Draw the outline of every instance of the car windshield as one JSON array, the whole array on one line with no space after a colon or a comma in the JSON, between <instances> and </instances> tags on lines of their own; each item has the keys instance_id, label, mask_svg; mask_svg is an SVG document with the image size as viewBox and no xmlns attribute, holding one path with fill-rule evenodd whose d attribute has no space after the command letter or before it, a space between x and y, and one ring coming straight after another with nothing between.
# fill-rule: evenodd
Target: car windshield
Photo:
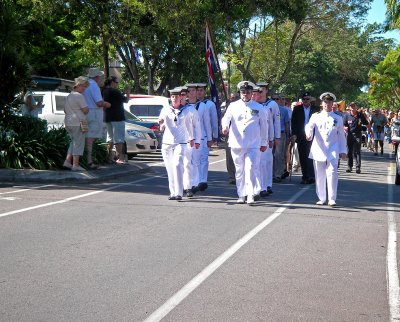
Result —
<instances>
[{"instance_id":1,"label":"car windshield","mask_svg":"<svg viewBox=\"0 0 400 322\"><path fill-rule=\"evenodd\" d=\"M126 120L135 121L139 121L141 122L144 121L132 113L128 111L124 110Z\"/></svg>"}]
</instances>

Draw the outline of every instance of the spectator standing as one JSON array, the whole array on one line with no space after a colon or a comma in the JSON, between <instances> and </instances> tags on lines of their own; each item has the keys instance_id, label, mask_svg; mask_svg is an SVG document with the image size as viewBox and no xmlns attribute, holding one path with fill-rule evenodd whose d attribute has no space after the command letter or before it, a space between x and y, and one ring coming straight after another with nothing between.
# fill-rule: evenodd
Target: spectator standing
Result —
<instances>
[{"instance_id":1,"label":"spectator standing","mask_svg":"<svg viewBox=\"0 0 400 322\"><path fill-rule=\"evenodd\" d=\"M311 93L305 92L302 96L302 104L295 106L292 114L291 125L292 133L295 138L297 145L302 174L302 179L301 184L311 184L315 182L314 173L313 161L309 157L312 141L306 140L305 130L305 126L308 122L312 115L320 110L319 108L311 105Z\"/></svg>"},{"instance_id":2,"label":"spectator standing","mask_svg":"<svg viewBox=\"0 0 400 322\"><path fill-rule=\"evenodd\" d=\"M93 144L96 139L103 137L103 123L104 117L103 108L108 108L112 105L108 102L103 100L101 95L100 86L103 81L104 73L97 68L90 68L87 76L89 79L89 85L83 93L86 102L89 109L89 113L87 114L87 118L89 130L86 136L86 145L87 159L88 165L90 169L97 169L98 165L94 164L93 161L92 150L93 152Z\"/></svg>"},{"instance_id":3,"label":"spectator standing","mask_svg":"<svg viewBox=\"0 0 400 322\"><path fill-rule=\"evenodd\" d=\"M346 134L347 132L347 147L348 167L346 171L348 173L352 172L353 166L353 158L355 159L356 173L361 173L361 155L362 133L362 125L366 125L369 129L369 123L365 116L362 112L358 111L356 103L353 102L349 104L350 112L345 114L343 118L344 128Z\"/></svg>"},{"instance_id":4,"label":"spectator standing","mask_svg":"<svg viewBox=\"0 0 400 322\"><path fill-rule=\"evenodd\" d=\"M41 102L36 102L33 91L34 90L28 89L25 94L24 97L24 103L22 109L22 115L26 116L30 116L34 118L37 118L41 108L43 107L43 103ZM31 87L35 87L37 86L37 82L36 81L32 81L31 83Z\"/></svg>"},{"instance_id":5,"label":"spectator standing","mask_svg":"<svg viewBox=\"0 0 400 322\"><path fill-rule=\"evenodd\" d=\"M125 86L124 93L122 93L117 89L119 81L116 76L110 76L105 82L105 86L103 93L104 100L111 104L110 108L104 109L104 120L107 127L108 139L108 148L110 152L114 144L118 158L115 163L121 165L126 163L126 159L123 151L123 147L125 140L125 120L124 103L129 101L130 88Z\"/></svg>"},{"instance_id":6,"label":"spectator standing","mask_svg":"<svg viewBox=\"0 0 400 322\"><path fill-rule=\"evenodd\" d=\"M371 117L371 119L370 123L372 128L372 132L374 141L374 155L378 155L378 144L379 142L380 150L380 154L383 155L383 151L384 137L385 135L384 130L386 123L387 125L387 120L386 116L382 113L380 109L378 108Z\"/></svg>"},{"instance_id":7,"label":"spectator standing","mask_svg":"<svg viewBox=\"0 0 400 322\"><path fill-rule=\"evenodd\" d=\"M86 115L89 111L85 100L82 94L89 85L88 77L81 76L75 79L73 90L66 98L64 110L65 116L64 125L71 140L69 146L66 158L63 166L72 170L73 171L82 171L86 170L79 165L79 160L82 155L84 150L86 133L84 127L81 126L81 122L86 122Z\"/></svg>"}]
</instances>

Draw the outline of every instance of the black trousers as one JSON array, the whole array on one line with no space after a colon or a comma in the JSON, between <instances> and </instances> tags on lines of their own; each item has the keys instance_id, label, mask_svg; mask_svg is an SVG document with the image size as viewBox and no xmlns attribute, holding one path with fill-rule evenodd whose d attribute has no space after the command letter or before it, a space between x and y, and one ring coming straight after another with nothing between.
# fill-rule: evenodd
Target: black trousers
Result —
<instances>
[{"instance_id":1,"label":"black trousers","mask_svg":"<svg viewBox=\"0 0 400 322\"><path fill-rule=\"evenodd\" d=\"M311 150L312 141L302 140L298 140L297 143L298 150L303 180L314 179L315 177L313 164L313 160L309 158L310 148Z\"/></svg>"},{"instance_id":2,"label":"black trousers","mask_svg":"<svg viewBox=\"0 0 400 322\"><path fill-rule=\"evenodd\" d=\"M232 157L231 152L231 148L227 145L225 149L226 153L226 166L229 178L229 180L235 180L235 176L236 170Z\"/></svg>"},{"instance_id":3,"label":"black trousers","mask_svg":"<svg viewBox=\"0 0 400 322\"><path fill-rule=\"evenodd\" d=\"M347 137L347 146L348 154L347 152L348 162L348 167L351 168L353 167L354 160L355 158L355 165L357 169L361 169L361 149L362 139L360 134L360 136L356 136L351 133L349 133Z\"/></svg>"}]
</instances>

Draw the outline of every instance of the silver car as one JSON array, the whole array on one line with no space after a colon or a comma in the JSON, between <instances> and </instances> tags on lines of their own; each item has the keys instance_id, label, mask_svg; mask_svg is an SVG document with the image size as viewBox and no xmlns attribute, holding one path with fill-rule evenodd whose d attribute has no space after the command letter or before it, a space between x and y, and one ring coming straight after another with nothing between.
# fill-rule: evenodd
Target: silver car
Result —
<instances>
[{"instance_id":1,"label":"silver car","mask_svg":"<svg viewBox=\"0 0 400 322\"><path fill-rule=\"evenodd\" d=\"M155 133L151 129L141 126L133 124L126 122L125 127L126 154L127 154L129 158L136 156L139 153L146 153L155 152L158 146L158 142Z\"/></svg>"}]
</instances>

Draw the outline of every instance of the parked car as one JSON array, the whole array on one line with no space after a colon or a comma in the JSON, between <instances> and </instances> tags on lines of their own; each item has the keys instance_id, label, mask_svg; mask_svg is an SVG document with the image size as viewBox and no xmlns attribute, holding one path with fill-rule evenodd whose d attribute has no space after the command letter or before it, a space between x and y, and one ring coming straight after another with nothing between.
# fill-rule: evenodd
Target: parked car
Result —
<instances>
[{"instance_id":1,"label":"parked car","mask_svg":"<svg viewBox=\"0 0 400 322\"><path fill-rule=\"evenodd\" d=\"M132 113L141 119L145 121L157 122L161 109L165 106L169 106L169 99L165 97L161 96L143 95L130 95L130 100L124 106L126 110Z\"/></svg>"},{"instance_id":2,"label":"parked car","mask_svg":"<svg viewBox=\"0 0 400 322\"><path fill-rule=\"evenodd\" d=\"M127 120L125 126L125 135L128 157L132 157L139 153L147 153L156 151L158 145L158 141L155 132L150 128L135 124ZM39 118L46 120L48 124L49 128L64 126L64 115L65 98L69 94L65 92L49 91L38 91L33 93L36 101L41 101L44 105L39 113ZM106 127L104 124L104 138L106 141Z\"/></svg>"},{"instance_id":3,"label":"parked car","mask_svg":"<svg viewBox=\"0 0 400 322\"><path fill-rule=\"evenodd\" d=\"M158 147L156 148L161 148L162 136L163 132L160 131L160 128L158 122L150 121L145 121L141 119L127 110L125 110L125 114L126 122L142 126L150 129L153 131L158 142Z\"/></svg>"}]
</instances>

